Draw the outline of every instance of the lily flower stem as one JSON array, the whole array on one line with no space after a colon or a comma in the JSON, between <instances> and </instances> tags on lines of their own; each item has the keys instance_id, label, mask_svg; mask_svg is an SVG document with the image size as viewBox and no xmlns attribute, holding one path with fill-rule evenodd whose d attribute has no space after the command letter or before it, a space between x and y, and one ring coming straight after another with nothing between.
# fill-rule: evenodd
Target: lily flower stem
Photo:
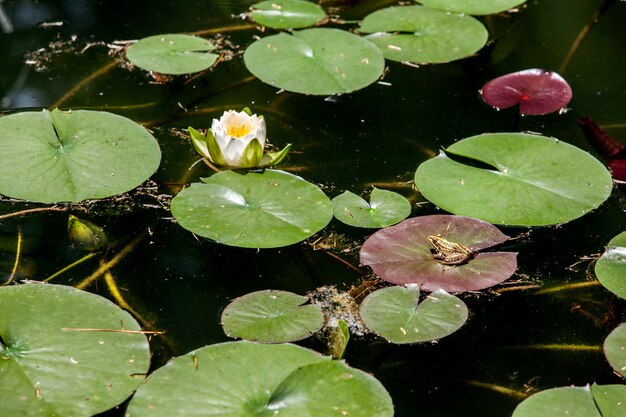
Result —
<instances>
[{"instance_id":1,"label":"lily flower stem","mask_svg":"<svg viewBox=\"0 0 626 417\"><path fill-rule=\"evenodd\" d=\"M499 385L480 381L472 380L462 381L469 385L485 389L492 391L521 400L527 398L530 394L525 392L516 390Z\"/></svg>"},{"instance_id":2,"label":"lily flower stem","mask_svg":"<svg viewBox=\"0 0 626 417\"><path fill-rule=\"evenodd\" d=\"M48 108L54 109L59 107L72 97L87 85L94 80L107 73L117 66L117 61L113 61L100 68L88 75L73 86L70 90Z\"/></svg>"},{"instance_id":3,"label":"lily flower stem","mask_svg":"<svg viewBox=\"0 0 626 417\"><path fill-rule=\"evenodd\" d=\"M560 292L563 291L574 290L601 285L599 281L595 280L596 281L588 281L568 284L546 288L538 291L533 294L535 295L542 295Z\"/></svg>"},{"instance_id":4,"label":"lily flower stem","mask_svg":"<svg viewBox=\"0 0 626 417\"><path fill-rule=\"evenodd\" d=\"M147 328L151 327L149 323L137 312L129 305L122 295L117 285L113 276L108 269L104 274L104 278L110 293L114 298L120 307L124 309L130 313L141 323L142 327ZM106 264L102 258L100 261L100 267L102 267Z\"/></svg>"},{"instance_id":5,"label":"lily flower stem","mask_svg":"<svg viewBox=\"0 0 626 417\"><path fill-rule=\"evenodd\" d=\"M216 173L222 172L221 171L221 170L212 164L208 159L204 158L201 160L212 170Z\"/></svg>"},{"instance_id":6,"label":"lily flower stem","mask_svg":"<svg viewBox=\"0 0 626 417\"><path fill-rule=\"evenodd\" d=\"M21 226L18 226L17 242L16 247L16 252L15 261L10 275L8 279L2 286L5 286L11 284L15 277L16 272L18 267L20 258L23 239L23 236Z\"/></svg>"},{"instance_id":7,"label":"lily flower stem","mask_svg":"<svg viewBox=\"0 0 626 417\"><path fill-rule=\"evenodd\" d=\"M588 34L593 26L596 25L601 17L617 0L605 0L595 12L585 26L580 31L570 47L563 60L559 69L559 73L564 74L573 56Z\"/></svg>"},{"instance_id":8,"label":"lily flower stem","mask_svg":"<svg viewBox=\"0 0 626 417\"><path fill-rule=\"evenodd\" d=\"M237 31L254 29L258 26L250 23L245 24L224 26L216 28L206 29L194 32L191 32L191 34L199 36L205 35L209 35L221 33Z\"/></svg>"},{"instance_id":9,"label":"lily flower stem","mask_svg":"<svg viewBox=\"0 0 626 417\"><path fill-rule=\"evenodd\" d=\"M43 282L48 282L53 279L67 271L80 264L90 259L95 256L99 252L91 252L74 262L70 264L58 271L43 280Z\"/></svg>"},{"instance_id":10,"label":"lily flower stem","mask_svg":"<svg viewBox=\"0 0 626 417\"><path fill-rule=\"evenodd\" d=\"M144 234L142 233L130 242L108 262L102 264L95 272L75 286L75 288L80 289L84 289L105 273L110 269L119 263L124 257L130 253L143 238Z\"/></svg>"}]
</instances>

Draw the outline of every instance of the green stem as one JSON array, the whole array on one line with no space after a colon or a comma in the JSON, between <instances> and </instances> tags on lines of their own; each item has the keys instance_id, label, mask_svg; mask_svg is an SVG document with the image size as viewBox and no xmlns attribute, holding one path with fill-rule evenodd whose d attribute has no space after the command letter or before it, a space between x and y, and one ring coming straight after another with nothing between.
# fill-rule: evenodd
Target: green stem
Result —
<instances>
[{"instance_id":1,"label":"green stem","mask_svg":"<svg viewBox=\"0 0 626 417\"><path fill-rule=\"evenodd\" d=\"M17 270L19 263L21 252L23 240L23 236L21 227L18 227L17 243L16 248L16 252L15 261L10 275L8 279L2 286L9 285L14 280Z\"/></svg>"},{"instance_id":2,"label":"green stem","mask_svg":"<svg viewBox=\"0 0 626 417\"><path fill-rule=\"evenodd\" d=\"M70 264L43 280L43 282L48 282L58 276L62 274L72 268L90 259L95 256L98 252L91 252L89 253L78 260Z\"/></svg>"},{"instance_id":3,"label":"green stem","mask_svg":"<svg viewBox=\"0 0 626 417\"><path fill-rule=\"evenodd\" d=\"M99 77L105 74L117 66L117 61L113 61L100 68L88 75L71 88L68 92L59 99L48 108L54 109L59 107L72 97L84 87Z\"/></svg>"},{"instance_id":4,"label":"green stem","mask_svg":"<svg viewBox=\"0 0 626 417\"><path fill-rule=\"evenodd\" d=\"M565 56L559 69L559 73L564 74L572 58L594 25L597 24L602 15L608 10L610 6L616 2L616 0L605 0L595 12L591 17L587 24L583 27L572 44Z\"/></svg>"},{"instance_id":5,"label":"green stem","mask_svg":"<svg viewBox=\"0 0 626 417\"><path fill-rule=\"evenodd\" d=\"M576 283L566 284L558 286L543 289L538 291L533 294L535 295L541 295L555 293L563 291L575 290L589 287L601 285L599 281L588 281Z\"/></svg>"}]
</instances>

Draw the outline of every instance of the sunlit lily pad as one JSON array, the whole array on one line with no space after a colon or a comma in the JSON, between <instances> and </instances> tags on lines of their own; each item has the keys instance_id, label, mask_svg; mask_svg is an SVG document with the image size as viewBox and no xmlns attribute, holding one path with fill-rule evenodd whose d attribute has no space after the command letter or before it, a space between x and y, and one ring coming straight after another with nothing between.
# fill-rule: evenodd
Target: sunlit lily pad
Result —
<instances>
[{"instance_id":1,"label":"sunlit lily pad","mask_svg":"<svg viewBox=\"0 0 626 417\"><path fill-rule=\"evenodd\" d=\"M595 265L595 275L603 286L620 297L626 300L626 232L622 232L609 242L605 251Z\"/></svg>"},{"instance_id":2,"label":"sunlit lily pad","mask_svg":"<svg viewBox=\"0 0 626 417\"><path fill-rule=\"evenodd\" d=\"M308 297L284 291L266 290L250 293L236 299L227 306L222 314L222 325L226 334L231 337L236 337L252 341L276 343L295 341L305 338L321 329L324 323L324 317L318 304L304 304L309 301Z\"/></svg>"},{"instance_id":3,"label":"sunlit lily pad","mask_svg":"<svg viewBox=\"0 0 626 417\"><path fill-rule=\"evenodd\" d=\"M232 171L224 171L207 179L205 184L197 183L182 191L173 199L171 206L172 213L181 226L200 236L206 237L227 245L254 248L265 248L285 246L299 242L309 237L326 226L332 218L332 207L329 199L320 188L292 174L274 170L266 170L261 173L257 172L239 173Z\"/></svg>"},{"instance_id":4,"label":"sunlit lily pad","mask_svg":"<svg viewBox=\"0 0 626 417\"><path fill-rule=\"evenodd\" d=\"M504 12L522 4L527 0L419 0L425 6L449 12L464 13L472 15L486 15Z\"/></svg>"},{"instance_id":5,"label":"sunlit lily pad","mask_svg":"<svg viewBox=\"0 0 626 417\"><path fill-rule=\"evenodd\" d=\"M126 415L136 417L150 416L157 417L169 417L177 415L191 416L250 417L274 415L285 417L310 417L340 415L359 417L392 417L393 409L389 395L378 381L364 372L350 368L342 362L332 361L312 351L290 344L265 345L248 342L231 342L208 346L177 358L153 373L139 389L129 405Z\"/></svg>"},{"instance_id":6,"label":"sunlit lily pad","mask_svg":"<svg viewBox=\"0 0 626 417\"><path fill-rule=\"evenodd\" d=\"M157 142L147 130L127 118L109 113L83 110L67 112L45 110L41 112L23 112L0 118L0 194L16 198L46 203L63 202L77 202L87 199L108 197L131 190L150 177L159 166L161 154Z\"/></svg>"},{"instance_id":7,"label":"sunlit lily pad","mask_svg":"<svg viewBox=\"0 0 626 417\"><path fill-rule=\"evenodd\" d=\"M144 70L173 75L193 73L207 69L213 65L218 58L217 54L209 53L216 48L212 43L205 39L196 36L181 34L162 34L141 39L127 49L126 56L131 63Z\"/></svg>"},{"instance_id":8,"label":"sunlit lily pad","mask_svg":"<svg viewBox=\"0 0 626 417\"><path fill-rule=\"evenodd\" d=\"M609 363L615 372L626 378L626 323L623 323L611 332L604 342L604 353Z\"/></svg>"},{"instance_id":9,"label":"sunlit lily pad","mask_svg":"<svg viewBox=\"0 0 626 417\"><path fill-rule=\"evenodd\" d=\"M355 227L380 228L388 226L399 222L408 217L411 211L411 206L407 199L397 193L385 190L374 188L371 193L370 199L369 203L354 193L347 191L336 197L331 201L335 217L342 222Z\"/></svg>"},{"instance_id":10,"label":"sunlit lily pad","mask_svg":"<svg viewBox=\"0 0 626 417\"><path fill-rule=\"evenodd\" d=\"M530 115L541 115L558 111L568 104L572 97L572 90L568 83L557 73L540 69L529 69L504 75L490 81L481 89L481 96L486 103L497 109L508 108L519 104L519 114Z\"/></svg>"},{"instance_id":11,"label":"sunlit lily pad","mask_svg":"<svg viewBox=\"0 0 626 417\"><path fill-rule=\"evenodd\" d=\"M251 15L252 19L259 24L276 29L297 29L312 26L324 19L326 15L323 9L318 5L309 1L299 0L266 0L253 5Z\"/></svg>"},{"instance_id":12,"label":"sunlit lily pad","mask_svg":"<svg viewBox=\"0 0 626 417\"><path fill-rule=\"evenodd\" d=\"M620 385L616 384L608 385L602 385L592 384L592 392L595 403L603 417L626 417L626 385Z\"/></svg>"},{"instance_id":13,"label":"sunlit lily pad","mask_svg":"<svg viewBox=\"0 0 626 417\"><path fill-rule=\"evenodd\" d=\"M516 252L482 252L480 251L506 241L509 237L503 234L494 226L486 222L468 217L445 215L433 215L412 218L390 227L378 231L365 241L360 252L361 264L369 266L379 276L386 281L397 284L418 284L422 290L433 291L439 288L449 292L457 292L483 289L500 283L510 277L516 271ZM440 236L448 241L466 246L474 252L465 263L456 265L447 265L436 260L433 253L434 247L429 241L428 236Z\"/></svg>"},{"instance_id":14,"label":"sunlit lily pad","mask_svg":"<svg viewBox=\"0 0 626 417\"><path fill-rule=\"evenodd\" d=\"M496 224L530 226L548 225L567 222L582 216L602 204L611 193L613 184L610 174L602 164L588 153L558 139L522 133L494 133L470 137L453 144L435 157L421 164L415 174L415 182L420 192L429 200L446 211L461 215L476 217Z\"/></svg>"},{"instance_id":15,"label":"sunlit lily pad","mask_svg":"<svg viewBox=\"0 0 626 417\"><path fill-rule=\"evenodd\" d=\"M249 71L265 83L289 91L307 94L324 95L347 93L366 87L376 81L384 70L384 59L377 47L363 38L343 30L326 28L315 28L292 32L293 34L282 33L262 38L251 44L244 53L244 62Z\"/></svg>"},{"instance_id":16,"label":"sunlit lily pad","mask_svg":"<svg viewBox=\"0 0 626 417\"><path fill-rule=\"evenodd\" d=\"M532 395L519 404L514 411L512 417L543 417L547 416L554 417L624 417L623 401L626 396L626 386L620 385L600 385L594 384L593 387L562 387L545 390Z\"/></svg>"},{"instance_id":17,"label":"sunlit lily pad","mask_svg":"<svg viewBox=\"0 0 626 417\"><path fill-rule=\"evenodd\" d=\"M149 346L146 336L137 332L141 330L137 322L127 313L106 299L71 287L45 284L29 284L0 288L0 384L2 391L0 406L0 416L89 416L103 412L124 401L140 384L148 370L150 361Z\"/></svg>"},{"instance_id":18,"label":"sunlit lily pad","mask_svg":"<svg viewBox=\"0 0 626 417\"><path fill-rule=\"evenodd\" d=\"M377 334L394 343L398 344L424 342L439 339L449 335L456 331L466 322L468 315L468 310L465 304L458 298L442 290L435 291L419 302L420 292L417 286L406 287L392 286L373 292L364 299L360 308L361 317L368 328Z\"/></svg>"},{"instance_id":19,"label":"sunlit lily pad","mask_svg":"<svg viewBox=\"0 0 626 417\"><path fill-rule=\"evenodd\" d=\"M379 47L385 58L396 61L407 61L417 63L440 63L453 61L474 54L484 46L488 38L488 32L481 22L471 16L448 13L416 5L408 6L391 7L373 12L364 19L359 30L360 32L371 34L365 37Z\"/></svg>"}]
</instances>

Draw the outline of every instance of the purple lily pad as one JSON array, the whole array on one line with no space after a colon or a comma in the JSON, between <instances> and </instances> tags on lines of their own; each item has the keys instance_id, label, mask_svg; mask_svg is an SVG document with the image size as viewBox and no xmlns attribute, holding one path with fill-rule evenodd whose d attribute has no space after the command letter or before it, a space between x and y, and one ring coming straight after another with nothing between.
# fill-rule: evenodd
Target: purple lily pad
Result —
<instances>
[{"instance_id":1,"label":"purple lily pad","mask_svg":"<svg viewBox=\"0 0 626 417\"><path fill-rule=\"evenodd\" d=\"M432 215L412 218L390 227L378 231L365 241L361 249L360 256L361 264L369 266L379 276L386 281L399 285L417 283L424 291L434 291L440 288L448 292L459 292L483 289L499 284L511 276L517 268L516 252L478 252L509 240L509 236L502 233L493 225L484 221L470 217L450 215ZM448 265L436 260L432 252L433 246L429 243L428 236L439 235L450 242L463 244L474 252L466 263L458 265Z\"/></svg>"},{"instance_id":2,"label":"purple lily pad","mask_svg":"<svg viewBox=\"0 0 626 417\"><path fill-rule=\"evenodd\" d=\"M596 124L592 118L586 116L578 119L577 121L581 130L589 141L602 155L606 159L614 181L622 189L626 187L626 146L621 143L609 135L601 128Z\"/></svg>"},{"instance_id":3,"label":"purple lily pad","mask_svg":"<svg viewBox=\"0 0 626 417\"><path fill-rule=\"evenodd\" d=\"M519 104L519 112L524 115L541 115L557 111L567 105L572 98L572 90L568 83L557 73L540 69L528 69L521 71L507 74L489 81L481 91L481 96L486 103L497 109L508 108Z\"/></svg>"}]
</instances>

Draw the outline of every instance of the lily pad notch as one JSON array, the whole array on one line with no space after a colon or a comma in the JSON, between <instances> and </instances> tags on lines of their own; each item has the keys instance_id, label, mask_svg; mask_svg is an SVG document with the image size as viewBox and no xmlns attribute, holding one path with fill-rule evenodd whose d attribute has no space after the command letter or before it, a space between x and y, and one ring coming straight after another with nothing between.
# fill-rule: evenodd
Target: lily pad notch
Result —
<instances>
[{"instance_id":1,"label":"lily pad notch","mask_svg":"<svg viewBox=\"0 0 626 417\"><path fill-rule=\"evenodd\" d=\"M150 177L159 166L161 154L157 141L146 129L125 117L105 112L81 110L65 111L56 110L50 111L19 113L0 118L0 194L15 198L45 203L72 202L109 197L129 191L138 186Z\"/></svg>"}]
</instances>

